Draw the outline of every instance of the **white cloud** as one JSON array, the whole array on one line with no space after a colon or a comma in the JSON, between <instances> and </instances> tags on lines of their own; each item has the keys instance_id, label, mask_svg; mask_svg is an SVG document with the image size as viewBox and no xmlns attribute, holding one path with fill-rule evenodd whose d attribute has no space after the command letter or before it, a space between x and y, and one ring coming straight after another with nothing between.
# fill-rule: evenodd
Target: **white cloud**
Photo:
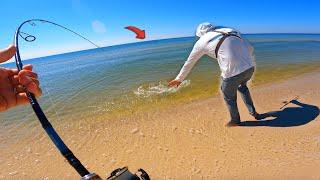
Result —
<instances>
[{"instance_id":1,"label":"white cloud","mask_svg":"<svg viewBox=\"0 0 320 180\"><path fill-rule=\"evenodd\" d=\"M100 21L96 20L92 22L92 28L94 32L99 33L105 33L106 32L106 28L104 24L105 23L103 23Z\"/></svg>"}]
</instances>

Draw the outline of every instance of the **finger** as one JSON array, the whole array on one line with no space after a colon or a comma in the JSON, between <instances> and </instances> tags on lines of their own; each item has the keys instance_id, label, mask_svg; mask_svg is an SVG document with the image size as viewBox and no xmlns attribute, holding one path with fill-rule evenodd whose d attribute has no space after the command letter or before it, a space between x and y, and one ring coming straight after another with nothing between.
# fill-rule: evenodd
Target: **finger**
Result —
<instances>
[{"instance_id":1,"label":"finger","mask_svg":"<svg viewBox=\"0 0 320 180\"><path fill-rule=\"evenodd\" d=\"M36 96L40 96L42 93L41 89L39 87L39 81L37 79L37 74L31 71L27 70L22 70L21 72L20 70L18 77L19 75L19 83L24 86L26 87L27 91L28 91L36 95Z\"/></svg>"},{"instance_id":2,"label":"finger","mask_svg":"<svg viewBox=\"0 0 320 180\"><path fill-rule=\"evenodd\" d=\"M26 89L31 93L32 93L37 97L41 96L42 95L42 91L38 85L34 82L29 83L26 87Z\"/></svg>"},{"instance_id":3,"label":"finger","mask_svg":"<svg viewBox=\"0 0 320 180\"><path fill-rule=\"evenodd\" d=\"M35 78L32 78L32 80L36 85L37 86L41 85L40 84L39 80Z\"/></svg>"},{"instance_id":4,"label":"finger","mask_svg":"<svg viewBox=\"0 0 320 180\"><path fill-rule=\"evenodd\" d=\"M172 87L176 86L176 87L180 84L178 83L180 82L176 81L172 80L174 81L169 82L169 86Z\"/></svg>"},{"instance_id":5,"label":"finger","mask_svg":"<svg viewBox=\"0 0 320 180\"><path fill-rule=\"evenodd\" d=\"M27 70L32 71L33 67L31 64L28 64L23 66L23 70Z\"/></svg>"},{"instance_id":6,"label":"finger","mask_svg":"<svg viewBox=\"0 0 320 180\"><path fill-rule=\"evenodd\" d=\"M26 84L23 86L19 84L15 86L17 94L18 93L22 93L26 91L27 89L27 91L33 93L36 97L41 96L42 92L41 88L39 86L39 81L37 79L31 78L31 81L27 84Z\"/></svg>"},{"instance_id":7,"label":"finger","mask_svg":"<svg viewBox=\"0 0 320 180\"><path fill-rule=\"evenodd\" d=\"M179 85L178 81L177 83L176 81L173 86L174 87L178 87Z\"/></svg>"},{"instance_id":8,"label":"finger","mask_svg":"<svg viewBox=\"0 0 320 180\"><path fill-rule=\"evenodd\" d=\"M12 58L14 55L16 51L16 47L13 45L8 46L6 49L3 50L0 50L0 63L4 62Z\"/></svg>"},{"instance_id":9,"label":"finger","mask_svg":"<svg viewBox=\"0 0 320 180\"><path fill-rule=\"evenodd\" d=\"M27 96L26 93L20 93L16 94L16 100L17 104L15 105L20 105L27 104L29 101Z\"/></svg>"},{"instance_id":10,"label":"finger","mask_svg":"<svg viewBox=\"0 0 320 180\"><path fill-rule=\"evenodd\" d=\"M0 78L7 78L7 77L9 73L9 71L5 68L0 67Z\"/></svg>"},{"instance_id":11,"label":"finger","mask_svg":"<svg viewBox=\"0 0 320 180\"><path fill-rule=\"evenodd\" d=\"M168 83L170 86L174 84L174 81L171 81Z\"/></svg>"},{"instance_id":12,"label":"finger","mask_svg":"<svg viewBox=\"0 0 320 180\"><path fill-rule=\"evenodd\" d=\"M17 75L19 71L16 69L7 69L8 71L8 75L11 76Z\"/></svg>"},{"instance_id":13,"label":"finger","mask_svg":"<svg viewBox=\"0 0 320 180\"><path fill-rule=\"evenodd\" d=\"M15 76L11 76L10 79L12 86L16 86L19 85L19 76L17 75L13 75Z\"/></svg>"},{"instance_id":14,"label":"finger","mask_svg":"<svg viewBox=\"0 0 320 180\"><path fill-rule=\"evenodd\" d=\"M173 87L177 85L174 83L169 84L170 87Z\"/></svg>"},{"instance_id":15,"label":"finger","mask_svg":"<svg viewBox=\"0 0 320 180\"><path fill-rule=\"evenodd\" d=\"M19 79L19 83L24 86L26 87L27 91L28 91L35 94L36 95L41 95L41 91L39 87L39 81L35 78L28 76L21 76Z\"/></svg>"},{"instance_id":16,"label":"finger","mask_svg":"<svg viewBox=\"0 0 320 180\"><path fill-rule=\"evenodd\" d=\"M20 84L24 86L25 86L32 82L32 78L28 76L19 76L19 84Z\"/></svg>"},{"instance_id":17,"label":"finger","mask_svg":"<svg viewBox=\"0 0 320 180\"><path fill-rule=\"evenodd\" d=\"M16 93L25 93L25 88L21 85L17 85L16 87L15 85Z\"/></svg>"},{"instance_id":18,"label":"finger","mask_svg":"<svg viewBox=\"0 0 320 180\"><path fill-rule=\"evenodd\" d=\"M34 78L38 78L38 77L37 73L33 72L29 70L23 70L19 72L18 75L20 77L24 76L28 76Z\"/></svg>"}]
</instances>

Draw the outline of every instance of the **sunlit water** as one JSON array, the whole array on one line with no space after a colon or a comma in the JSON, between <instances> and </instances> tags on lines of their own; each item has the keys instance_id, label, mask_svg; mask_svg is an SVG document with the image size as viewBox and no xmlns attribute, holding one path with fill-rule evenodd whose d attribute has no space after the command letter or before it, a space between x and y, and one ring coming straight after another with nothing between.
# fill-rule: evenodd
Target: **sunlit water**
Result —
<instances>
[{"instance_id":1,"label":"sunlit water","mask_svg":"<svg viewBox=\"0 0 320 180\"><path fill-rule=\"evenodd\" d=\"M196 38L190 37L129 44L102 48L41 58L30 60L23 62L33 64L38 73L44 94L39 101L50 120L56 123L62 122L71 123L80 120L94 120L94 116L110 117L121 114L128 114L139 111L147 111L151 109L158 108L172 104L180 103L216 95L219 88L219 69L217 63L205 56L199 61L191 74L182 84L180 88L169 88L166 83L176 76L192 48ZM257 68L253 85L282 79L319 68L320 64L320 35L294 34L259 34L255 35L244 35L251 41L255 48ZM3 147L8 138L20 138L38 123L30 107L24 106L0 114L1 143ZM1 66L14 67L13 63ZM13 134L18 128L20 133Z\"/></svg>"}]
</instances>

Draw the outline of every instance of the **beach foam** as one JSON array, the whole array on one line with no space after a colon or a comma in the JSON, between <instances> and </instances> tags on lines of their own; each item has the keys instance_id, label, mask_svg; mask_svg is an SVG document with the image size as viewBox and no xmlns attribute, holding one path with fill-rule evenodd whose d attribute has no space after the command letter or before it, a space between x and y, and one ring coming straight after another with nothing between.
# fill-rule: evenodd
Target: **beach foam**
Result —
<instances>
[{"instance_id":1,"label":"beach foam","mask_svg":"<svg viewBox=\"0 0 320 180\"><path fill-rule=\"evenodd\" d=\"M160 95L164 95L178 92L180 89L186 87L190 85L190 80L184 80L179 87L168 87L167 83L161 82L161 81L157 84L156 85L152 84L150 84L146 87L145 85L139 86L137 90L134 91L134 94L138 96L143 98L147 98L151 96Z\"/></svg>"}]
</instances>

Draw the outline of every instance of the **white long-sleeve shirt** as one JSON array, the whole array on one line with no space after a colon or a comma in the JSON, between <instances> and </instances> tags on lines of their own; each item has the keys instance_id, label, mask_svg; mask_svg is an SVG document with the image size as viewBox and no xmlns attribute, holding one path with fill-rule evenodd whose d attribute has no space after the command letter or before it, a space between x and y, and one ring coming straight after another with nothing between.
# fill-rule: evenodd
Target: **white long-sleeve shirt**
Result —
<instances>
[{"instance_id":1,"label":"white long-sleeve shirt","mask_svg":"<svg viewBox=\"0 0 320 180\"><path fill-rule=\"evenodd\" d=\"M219 48L217 60L221 71L221 77L226 78L232 77L241 73L255 65L253 53L253 48L247 40L233 36L231 36L226 38ZM220 33L212 31L207 33L200 38L195 44L189 56L184 65L175 79L176 80L182 82L187 76L198 60L205 54L211 57L216 59L215 54L215 50L219 40L224 36ZM230 28L221 28L216 30L224 33L231 32L235 33L240 37L240 33Z\"/></svg>"}]
</instances>

